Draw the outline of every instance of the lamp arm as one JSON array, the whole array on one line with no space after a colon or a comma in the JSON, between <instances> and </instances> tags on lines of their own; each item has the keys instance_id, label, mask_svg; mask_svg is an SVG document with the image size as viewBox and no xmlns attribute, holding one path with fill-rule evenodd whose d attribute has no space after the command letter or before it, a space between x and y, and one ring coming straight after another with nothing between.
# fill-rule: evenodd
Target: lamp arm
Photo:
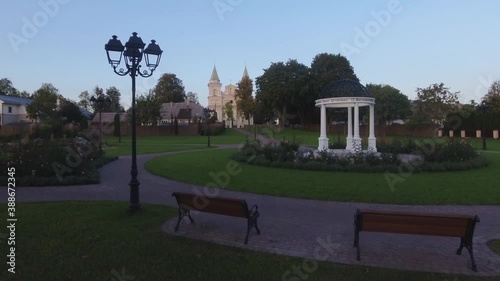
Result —
<instances>
[{"instance_id":1,"label":"lamp arm","mask_svg":"<svg viewBox=\"0 0 500 281\"><path fill-rule=\"evenodd\" d=\"M117 72L117 67L113 67L113 71L118 75L121 76L125 76L129 74L131 70L129 69L128 68L126 72L123 68L120 68Z\"/></svg>"},{"instance_id":2,"label":"lamp arm","mask_svg":"<svg viewBox=\"0 0 500 281\"><path fill-rule=\"evenodd\" d=\"M137 68L136 75L140 75L140 76L145 78L150 77L152 76L155 70L156 69L153 69L145 70L141 72L140 67L141 69L141 65L138 65Z\"/></svg>"}]
</instances>

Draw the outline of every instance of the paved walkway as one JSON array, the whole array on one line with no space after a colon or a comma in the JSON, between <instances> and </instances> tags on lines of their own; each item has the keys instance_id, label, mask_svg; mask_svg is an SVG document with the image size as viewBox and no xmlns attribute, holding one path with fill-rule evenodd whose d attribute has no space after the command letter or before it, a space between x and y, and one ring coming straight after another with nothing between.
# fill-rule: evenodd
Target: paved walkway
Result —
<instances>
[{"instance_id":1,"label":"paved walkway","mask_svg":"<svg viewBox=\"0 0 500 281\"><path fill-rule=\"evenodd\" d=\"M415 206L345 203L285 198L223 190L215 191L222 196L246 199L250 205L258 203L261 216L258 223L263 234L258 235L251 233L248 246L242 244L246 228L246 220L200 213L194 216L195 224L183 223L178 233L172 233L175 218L165 222L161 229L169 233L247 249L346 264L363 265L417 271L449 273L483 276L500 276L500 256L495 254L487 247L486 242L493 238L500 238L500 206ZM459 243L458 239L425 236L361 233L361 262L356 262L353 244L353 215L356 209L364 207L379 209L423 211L450 213L478 214L482 221L477 225L474 243L475 251L479 272L475 273L470 269L470 261L466 251L460 256L454 255ZM51 201L87 201L92 200L115 201L129 201L129 182L130 157L125 156L101 168L101 183L97 185L52 187L17 187L16 200L20 202ZM160 155L168 155L174 153L162 153L151 155L139 155L138 160L141 202L172 206L176 206L175 200L170 196L173 191L190 191L197 189L204 193L204 188L161 178L148 173L144 168L144 163ZM0 193L0 200L6 202L7 192L3 186ZM219 148L235 147L226 145Z\"/></svg>"}]
</instances>

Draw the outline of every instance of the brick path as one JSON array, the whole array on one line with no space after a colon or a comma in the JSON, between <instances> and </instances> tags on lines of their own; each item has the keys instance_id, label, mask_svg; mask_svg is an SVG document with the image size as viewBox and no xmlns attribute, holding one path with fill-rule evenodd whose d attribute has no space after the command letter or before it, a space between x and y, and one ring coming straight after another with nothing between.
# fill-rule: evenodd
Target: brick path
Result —
<instances>
[{"instance_id":1,"label":"brick path","mask_svg":"<svg viewBox=\"0 0 500 281\"><path fill-rule=\"evenodd\" d=\"M224 190L220 190L220 195L230 197L245 199L250 205L258 203L261 216L258 222L262 233L259 237L253 232L250 236L249 245L242 245L246 228L246 220L207 214L194 214L195 225L186 223L182 224L179 232L173 234L174 219L165 222L162 228L166 233L211 241L216 243L260 251L307 258L315 258L314 254L317 250L322 260L338 263L381 267L416 271L435 272L484 276L500 276L500 256L495 254L487 247L486 242L491 239L500 237L500 206L411 206L331 202L277 197ZM460 256L454 255L460 239L425 236L367 233L361 233L361 262L356 262L353 244L353 216L356 209L364 207L380 209L422 211L450 213L478 214L481 220L476 229L474 247L479 272L475 273L470 269L470 261L466 251ZM16 193L16 200L20 202L53 201L87 201L91 200L114 201L129 201L129 185L130 156L126 156L101 168L101 183L97 185L54 187L18 187ZM143 163L160 155L168 155L173 153L163 153L151 155L138 155L138 160L141 202L172 206L176 206L175 200L170 196L173 191L191 191L196 188L204 192L202 187L176 182L152 175L145 171ZM1 201L6 203L7 191L2 186L0 196ZM236 146L219 146L223 148Z\"/></svg>"}]
</instances>

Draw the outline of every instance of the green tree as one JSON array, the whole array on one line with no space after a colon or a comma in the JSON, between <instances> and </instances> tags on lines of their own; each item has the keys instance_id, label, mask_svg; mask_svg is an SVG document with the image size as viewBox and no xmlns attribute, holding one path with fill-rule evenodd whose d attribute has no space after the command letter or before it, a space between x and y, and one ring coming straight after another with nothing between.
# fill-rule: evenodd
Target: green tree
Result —
<instances>
[{"instance_id":1,"label":"green tree","mask_svg":"<svg viewBox=\"0 0 500 281\"><path fill-rule=\"evenodd\" d=\"M250 119L254 112L255 107L255 103L254 99L252 95L253 89L253 82L248 76L244 76L241 80L237 85L238 87L235 92L236 106L238 110L238 115L248 120L248 124L250 125Z\"/></svg>"},{"instance_id":2,"label":"green tree","mask_svg":"<svg viewBox=\"0 0 500 281\"><path fill-rule=\"evenodd\" d=\"M79 94L79 99L78 106L82 107L86 109L88 109L91 107L90 96L89 92L85 90Z\"/></svg>"},{"instance_id":3,"label":"green tree","mask_svg":"<svg viewBox=\"0 0 500 281\"><path fill-rule=\"evenodd\" d=\"M231 127L233 127L234 115L233 107L233 103L232 101L228 101L224 106L224 110L226 118L231 121Z\"/></svg>"},{"instance_id":4,"label":"green tree","mask_svg":"<svg viewBox=\"0 0 500 281\"><path fill-rule=\"evenodd\" d=\"M111 102L105 105L106 112L123 112L124 110L123 106L121 106L120 102L121 94L119 90L115 87L113 86L107 89L106 90L106 95L109 97Z\"/></svg>"},{"instance_id":5,"label":"green tree","mask_svg":"<svg viewBox=\"0 0 500 281\"><path fill-rule=\"evenodd\" d=\"M19 91L14 87L12 82L10 79L6 78L2 78L1 80L0 78L0 95L14 96L17 97L19 96Z\"/></svg>"},{"instance_id":6,"label":"green tree","mask_svg":"<svg viewBox=\"0 0 500 281\"><path fill-rule=\"evenodd\" d=\"M262 110L269 111L274 111L280 119L280 124L284 124L286 119L287 109L291 107L292 97L290 91L288 91L287 84L291 78L288 72L288 68L286 64L282 62L278 62L276 63L272 63L270 67L264 70L264 73L260 76L256 78L256 84L257 88L256 95L256 100Z\"/></svg>"},{"instance_id":7,"label":"green tree","mask_svg":"<svg viewBox=\"0 0 500 281\"><path fill-rule=\"evenodd\" d=\"M487 93L483 98L483 101L490 105L493 108L491 109L500 110L500 80L498 80L493 82L489 89Z\"/></svg>"},{"instance_id":8,"label":"green tree","mask_svg":"<svg viewBox=\"0 0 500 281\"><path fill-rule=\"evenodd\" d=\"M80 123L83 117L84 118L85 118L81 112L79 107L73 102L65 99L60 100L59 116L64 120L64 123Z\"/></svg>"},{"instance_id":9,"label":"green tree","mask_svg":"<svg viewBox=\"0 0 500 281\"><path fill-rule=\"evenodd\" d=\"M406 120L411 114L411 105L410 101L407 96L403 94L397 89L389 85L379 84L368 84L365 86L375 99L376 104L375 107L375 118L377 123L384 126L391 124L393 120L400 119Z\"/></svg>"},{"instance_id":10,"label":"green tree","mask_svg":"<svg viewBox=\"0 0 500 281\"><path fill-rule=\"evenodd\" d=\"M191 91L186 94L186 101L189 101L191 103L199 104L199 101L198 94L194 92L191 92Z\"/></svg>"},{"instance_id":11,"label":"green tree","mask_svg":"<svg viewBox=\"0 0 500 281\"><path fill-rule=\"evenodd\" d=\"M311 66L311 72L314 78L314 87L316 92L320 92L330 83L337 80L342 79L350 79L359 82L359 80L355 73L353 68L347 58L339 54L320 53L314 57Z\"/></svg>"},{"instance_id":12,"label":"green tree","mask_svg":"<svg viewBox=\"0 0 500 281\"><path fill-rule=\"evenodd\" d=\"M93 90L93 97L97 98L100 96L104 96L104 90L98 86L95 86ZM90 104L92 108L94 113L99 112L99 107L100 105L94 102L95 103L90 102ZM107 112L106 108L107 110L106 104L103 104L102 107L102 112Z\"/></svg>"},{"instance_id":13,"label":"green tree","mask_svg":"<svg viewBox=\"0 0 500 281\"><path fill-rule=\"evenodd\" d=\"M37 119L43 120L47 118L53 118L57 117L57 109L58 89L49 83L45 83L37 90L36 90L33 96L33 102L27 106L26 110L29 117L34 120Z\"/></svg>"},{"instance_id":14,"label":"green tree","mask_svg":"<svg viewBox=\"0 0 500 281\"><path fill-rule=\"evenodd\" d=\"M426 88L417 88L417 97L411 121L413 125L428 124L433 124L441 127L446 118L446 116L456 110L458 103L458 97L460 92L451 92L449 88L445 87L443 83L435 83Z\"/></svg>"},{"instance_id":15,"label":"green tree","mask_svg":"<svg viewBox=\"0 0 500 281\"><path fill-rule=\"evenodd\" d=\"M174 74L168 73L164 73L158 80L157 84L154 89L154 92L157 96L159 102L161 103L180 102L184 102L186 98L185 90L182 81Z\"/></svg>"},{"instance_id":16,"label":"green tree","mask_svg":"<svg viewBox=\"0 0 500 281\"><path fill-rule=\"evenodd\" d=\"M158 97L151 89L148 94L138 97L137 101L136 111L138 124L141 124L155 126L157 125L159 120L161 120L161 109L162 103L158 102Z\"/></svg>"}]
</instances>

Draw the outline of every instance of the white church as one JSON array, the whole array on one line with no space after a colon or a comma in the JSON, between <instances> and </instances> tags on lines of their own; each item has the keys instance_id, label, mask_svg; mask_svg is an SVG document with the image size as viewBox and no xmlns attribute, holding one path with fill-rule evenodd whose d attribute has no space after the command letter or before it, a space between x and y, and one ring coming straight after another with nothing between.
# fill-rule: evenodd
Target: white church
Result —
<instances>
[{"instance_id":1,"label":"white church","mask_svg":"<svg viewBox=\"0 0 500 281\"><path fill-rule=\"evenodd\" d=\"M236 100L235 95L237 86L231 83L225 86L222 93L222 86L215 66L214 66L208 85L209 90L208 99L208 108L215 111L217 116L218 122L226 121L225 122L227 128L234 127L241 128L248 124L253 125L253 118L250 118L250 123L244 118L239 116L238 109L236 105ZM227 102L232 103L233 113L233 121L229 120L226 115L226 111L224 108ZM249 77L246 65L242 77Z\"/></svg>"}]
</instances>

